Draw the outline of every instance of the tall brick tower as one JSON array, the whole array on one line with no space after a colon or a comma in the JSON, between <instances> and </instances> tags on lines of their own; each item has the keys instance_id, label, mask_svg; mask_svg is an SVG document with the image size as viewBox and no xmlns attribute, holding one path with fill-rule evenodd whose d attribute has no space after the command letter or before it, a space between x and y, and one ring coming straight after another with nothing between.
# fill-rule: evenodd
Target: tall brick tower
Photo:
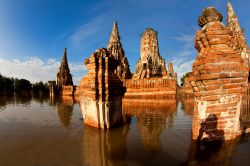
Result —
<instances>
[{"instance_id":1,"label":"tall brick tower","mask_svg":"<svg viewBox=\"0 0 250 166\"><path fill-rule=\"evenodd\" d=\"M151 28L147 28L143 33L141 39L140 58L136 65L136 70L134 76L135 79L139 79L155 77L160 77L168 75L166 69L165 64L165 60L160 56L158 42L157 32Z\"/></svg>"}]
</instances>

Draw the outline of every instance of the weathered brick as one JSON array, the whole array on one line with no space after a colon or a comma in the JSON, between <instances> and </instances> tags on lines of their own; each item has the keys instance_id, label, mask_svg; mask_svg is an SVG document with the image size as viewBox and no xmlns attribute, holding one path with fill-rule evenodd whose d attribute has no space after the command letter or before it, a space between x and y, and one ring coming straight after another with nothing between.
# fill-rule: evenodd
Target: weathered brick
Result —
<instances>
[{"instance_id":1,"label":"weathered brick","mask_svg":"<svg viewBox=\"0 0 250 166\"><path fill-rule=\"evenodd\" d=\"M246 84L248 80L249 71L249 67L247 63L248 60L243 59L240 50L248 49L245 43L243 33L239 33L240 29L234 32L234 28L229 27L236 24L231 24L228 26L223 25L220 21L221 16L216 9L210 8L206 8L203 15L199 17L199 25L203 27L201 31L197 31L195 39L195 45L198 51L198 55L194 63L195 64L191 70L194 75L191 86L197 90L194 91L196 110L193 114L194 117L193 122L193 138L198 137L199 129L201 126L200 122L205 120L205 129L208 135L213 135L214 138L208 138L211 139L233 139L238 132L234 130L237 124L236 119L239 119L239 113L236 113L239 109L242 92L246 91ZM211 21L208 24L203 21L207 19ZM208 117L204 120L204 114ZM211 118L215 119L211 123ZM235 16L233 13L229 16ZM244 57L249 58L249 55ZM224 130L225 131L225 137L224 138Z\"/></svg>"}]
</instances>

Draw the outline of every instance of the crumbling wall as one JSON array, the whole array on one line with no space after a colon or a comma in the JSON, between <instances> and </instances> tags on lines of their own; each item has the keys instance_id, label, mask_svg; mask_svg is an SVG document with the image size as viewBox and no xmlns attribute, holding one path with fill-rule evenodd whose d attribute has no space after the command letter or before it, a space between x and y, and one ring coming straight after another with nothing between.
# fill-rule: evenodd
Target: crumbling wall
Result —
<instances>
[{"instance_id":1,"label":"crumbling wall","mask_svg":"<svg viewBox=\"0 0 250 166\"><path fill-rule=\"evenodd\" d=\"M193 65L193 75L191 83L194 92L195 100L193 121L192 128L192 133L193 139L222 140L227 140L232 139L241 133L241 127L239 122L242 99L242 95L246 90L248 79L248 67L245 61L241 56L242 51L245 43L231 28L230 26L226 26L221 23L223 17L214 7L204 8L202 15L199 18L199 25L203 28L197 31L195 39L195 47L198 51L198 55Z\"/></svg>"}]
</instances>

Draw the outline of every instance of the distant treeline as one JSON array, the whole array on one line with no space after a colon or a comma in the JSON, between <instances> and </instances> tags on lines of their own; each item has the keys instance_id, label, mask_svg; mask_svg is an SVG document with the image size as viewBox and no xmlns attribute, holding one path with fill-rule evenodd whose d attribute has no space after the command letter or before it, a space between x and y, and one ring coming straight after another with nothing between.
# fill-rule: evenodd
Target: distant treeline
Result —
<instances>
[{"instance_id":1,"label":"distant treeline","mask_svg":"<svg viewBox=\"0 0 250 166\"><path fill-rule=\"evenodd\" d=\"M48 83L43 83L42 81L32 84L28 80L24 79L11 78L3 76L0 73L0 94L5 95L9 94L13 94L14 92L21 93L30 93L28 92L41 93L39 92L48 93L49 91L49 87Z\"/></svg>"}]
</instances>

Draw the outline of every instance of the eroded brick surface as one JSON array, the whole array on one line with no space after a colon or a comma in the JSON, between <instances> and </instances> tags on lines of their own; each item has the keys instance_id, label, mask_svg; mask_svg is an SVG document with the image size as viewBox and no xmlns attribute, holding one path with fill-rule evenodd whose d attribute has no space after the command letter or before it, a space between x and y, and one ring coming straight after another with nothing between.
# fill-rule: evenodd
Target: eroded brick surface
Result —
<instances>
[{"instance_id":1,"label":"eroded brick surface","mask_svg":"<svg viewBox=\"0 0 250 166\"><path fill-rule=\"evenodd\" d=\"M193 65L192 73L193 75L190 82L194 92L195 100L192 129L192 133L193 139L224 140L232 139L241 133L241 127L239 121L242 102L242 94L246 92L249 72L247 48L243 33L239 33L239 29L232 27L236 25L232 22L233 18L228 18L229 21L227 26L221 24L222 16L215 8L209 7L210 8L205 8L202 14L199 18L199 25L203 28L197 31L195 39L195 47L198 51L198 55ZM233 11L229 4L229 13ZM229 17L236 15L231 13Z\"/></svg>"},{"instance_id":2,"label":"eroded brick surface","mask_svg":"<svg viewBox=\"0 0 250 166\"><path fill-rule=\"evenodd\" d=\"M116 68L119 63L111 54L107 49L103 48L96 51L84 62L89 71L89 72L80 82L79 90L80 102L81 109L83 114L84 122L88 125L100 128L109 128L118 123L121 123L122 119L122 96L124 95L125 89L123 86L123 83L119 78L114 72Z\"/></svg>"}]
</instances>

